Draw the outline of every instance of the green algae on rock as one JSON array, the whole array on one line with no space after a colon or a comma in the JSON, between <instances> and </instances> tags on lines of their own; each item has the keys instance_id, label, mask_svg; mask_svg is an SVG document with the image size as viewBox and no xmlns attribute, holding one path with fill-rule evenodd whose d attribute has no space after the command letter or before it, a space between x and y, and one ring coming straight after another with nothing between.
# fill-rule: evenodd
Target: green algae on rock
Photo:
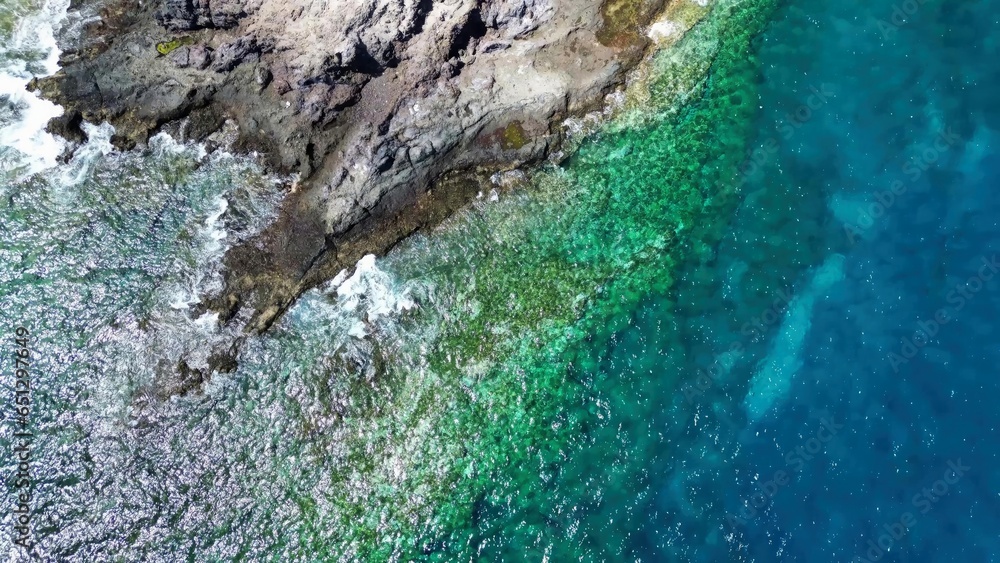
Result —
<instances>
[{"instance_id":1,"label":"green algae on rock","mask_svg":"<svg viewBox=\"0 0 1000 563\"><path fill-rule=\"evenodd\" d=\"M662 10L666 0L603 0L600 10L603 18L603 25L597 34L597 39L605 46L618 48L641 47L648 41L644 34L645 29L653 16Z\"/></svg>"},{"instance_id":2,"label":"green algae on rock","mask_svg":"<svg viewBox=\"0 0 1000 563\"><path fill-rule=\"evenodd\" d=\"M190 36L183 36L169 40L157 43L155 48L160 55L168 55L173 51L180 47L194 44L195 42L194 38Z\"/></svg>"},{"instance_id":3,"label":"green algae on rock","mask_svg":"<svg viewBox=\"0 0 1000 563\"><path fill-rule=\"evenodd\" d=\"M520 121L516 120L508 124L503 130L500 142L502 148L506 150L518 150L525 146L528 142L525 130Z\"/></svg>"}]
</instances>

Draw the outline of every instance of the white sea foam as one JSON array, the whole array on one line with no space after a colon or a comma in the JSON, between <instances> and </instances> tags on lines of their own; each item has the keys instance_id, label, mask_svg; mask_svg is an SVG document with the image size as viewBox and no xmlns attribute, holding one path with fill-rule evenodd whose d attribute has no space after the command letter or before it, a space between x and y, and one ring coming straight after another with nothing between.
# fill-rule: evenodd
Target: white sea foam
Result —
<instances>
[{"instance_id":1,"label":"white sea foam","mask_svg":"<svg viewBox=\"0 0 1000 563\"><path fill-rule=\"evenodd\" d=\"M228 202L224 197L220 196L216 200L217 209L206 219L205 223L204 236L207 240L205 247L205 252L211 255L218 255L224 248L223 242L227 236L227 232L223 227L219 220L225 213L229 206Z\"/></svg>"},{"instance_id":2,"label":"white sea foam","mask_svg":"<svg viewBox=\"0 0 1000 563\"><path fill-rule=\"evenodd\" d=\"M69 0L50 0L37 12L30 14L19 20L9 41L0 46L0 67L0 99L14 109L15 119L0 128L0 146L11 148L17 152L18 156L15 166L23 177L55 166L66 142L46 132L45 127L49 120L62 114L62 108L27 91L26 86L33 77L51 75L57 71L60 52L56 44L55 30L65 22ZM38 53L37 58L23 56L19 53Z\"/></svg>"},{"instance_id":3,"label":"white sea foam","mask_svg":"<svg viewBox=\"0 0 1000 563\"><path fill-rule=\"evenodd\" d=\"M165 154L180 154L185 153L194 157L196 160L201 161L208 155L208 151L203 143L181 142L165 132L160 132L150 138L150 146L155 152L157 156L161 156ZM232 158L235 156L223 150L219 150L215 152L215 156L219 158Z\"/></svg>"},{"instance_id":4,"label":"white sea foam","mask_svg":"<svg viewBox=\"0 0 1000 563\"><path fill-rule=\"evenodd\" d=\"M223 188L211 199L206 201L206 207L200 212L204 219L200 219L189 228L195 244L191 250L197 267L189 270L184 266L184 274L170 292L167 304L173 310L185 310L202 301L205 296L222 290L223 284L221 265L223 257L235 241L244 240L260 232L275 216L282 193L276 189L279 177L266 177L273 189L262 191L232 184L232 177L227 175L215 176L218 171L240 169L245 159L220 150L209 155L204 144L178 141L164 132L150 138L149 147L153 153L152 161L165 157L182 154L204 164L189 182L214 185L214 189Z\"/></svg>"},{"instance_id":5,"label":"white sea foam","mask_svg":"<svg viewBox=\"0 0 1000 563\"><path fill-rule=\"evenodd\" d=\"M64 188L70 188L82 184L90 175L91 171L100 159L114 150L110 140L114 132L114 127L106 122L99 125L84 123L81 126L87 136L87 141L76 150L68 164L58 168L58 177L56 183Z\"/></svg>"},{"instance_id":6,"label":"white sea foam","mask_svg":"<svg viewBox=\"0 0 1000 563\"><path fill-rule=\"evenodd\" d=\"M365 256L357 263L354 274L335 287L338 301L343 310L357 314L349 332L353 337L362 338L368 334L368 325L375 323L384 318L393 317L416 306L408 287L399 288L391 276L377 267L374 254Z\"/></svg>"},{"instance_id":7,"label":"white sea foam","mask_svg":"<svg viewBox=\"0 0 1000 563\"><path fill-rule=\"evenodd\" d=\"M318 289L305 293L291 309L282 324L294 333L301 332L324 339L328 356L341 353L357 365L370 365L376 342L397 350L401 346L433 340L426 327L421 328L419 338L407 333L407 325L399 321L405 313L417 307L417 298L430 300L429 294L432 289L415 280L401 280L391 269L391 259L377 259L372 255L367 255L358 262L352 272L345 270ZM407 357L418 362L425 354L414 351L416 355ZM415 363L413 369L420 369Z\"/></svg>"},{"instance_id":8,"label":"white sea foam","mask_svg":"<svg viewBox=\"0 0 1000 563\"><path fill-rule=\"evenodd\" d=\"M658 43L678 37L683 33L684 27L676 22L665 19L654 22L649 28L646 35L653 41Z\"/></svg>"},{"instance_id":9,"label":"white sea foam","mask_svg":"<svg viewBox=\"0 0 1000 563\"><path fill-rule=\"evenodd\" d=\"M222 289L222 279L218 269L212 266L219 263L228 247L225 242L228 236L222 218L228 209L229 204L225 197L220 195L215 200L215 210L211 212L196 232L195 237L198 242L195 252L200 264L210 266L195 269L174 292L169 306L174 309L187 309L201 301L203 295Z\"/></svg>"}]
</instances>

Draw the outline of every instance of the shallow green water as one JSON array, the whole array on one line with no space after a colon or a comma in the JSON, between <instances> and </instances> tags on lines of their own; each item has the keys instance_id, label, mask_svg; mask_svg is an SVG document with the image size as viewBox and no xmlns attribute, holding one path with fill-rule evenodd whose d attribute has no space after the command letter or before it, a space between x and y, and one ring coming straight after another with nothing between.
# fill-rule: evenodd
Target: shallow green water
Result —
<instances>
[{"instance_id":1,"label":"shallow green water","mask_svg":"<svg viewBox=\"0 0 1000 563\"><path fill-rule=\"evenodd\" d=\"M645 416L676 397L682 362L668 355L639 358L610 380L605 366L640 304L670 300L679 262L705 260L737 202L743 156L755 113L759 72L748 52L774 7L769 0L719 3L681 44L657 57L649 83L651 105L626 113L584 143L562 167L537 172L527 188L476 204L431 235L414 237L343 284L307 293L267 338L247 341L236 373L213 377L202 396L162 399L178 359L232 338L208 319L190 320L185 305L217 286L217 260L225 244L249 235L267 219L276 200L274 184L242 158L209 157L160 139L149 154L104 156L97 141L72 164L44 174L6 182L2 211L4 326L26 325L35 334L37 550L50 557L84 560L256 560L521 559L619 558L627 538L603 528L606 518L641 518L638 514L613 514L647 471L629 459L666 446L662 434L638 431ZM644 333L669 351L672 328L655 327Z\"/></svg>"}]
</instances>

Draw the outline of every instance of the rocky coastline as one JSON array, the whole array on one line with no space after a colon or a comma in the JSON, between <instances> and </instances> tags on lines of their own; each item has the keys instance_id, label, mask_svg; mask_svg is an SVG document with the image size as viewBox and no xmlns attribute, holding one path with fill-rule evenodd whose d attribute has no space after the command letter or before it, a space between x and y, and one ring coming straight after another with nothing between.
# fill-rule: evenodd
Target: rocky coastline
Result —
<instances>
[{"instance_id":1,"label":"rocky coastline","mask_svg":"<svg viewBox=\"0 0 1000 563\"><path fill-rule=\"evenodd\" d=\"M606 95L619 87L650 46L644 29L664 7L664 0L338 0L307 3L264 0L166 0L150 4L131 0L84 0L70 8L97 15L71 44L62 45L61 71L28 86L66 109L49 129L72 141L83 141L82 122L110 122L117 130L112 142L122 150L140 146L155 132L165 129L186 140L211 141L226 123L235 124L236 134L229 150L259 153L276 173L297 174L275 222L257 237L231 248L224 261L225 290L202 305L227 321L240 316L249 331L265 331L302 292L323 282L369 253L382 254L411 233L437 224L491 186L488 178L495 172L539 162L557 152L564 139L561 122L601 106Z\"/></svg>"}]
</instances>

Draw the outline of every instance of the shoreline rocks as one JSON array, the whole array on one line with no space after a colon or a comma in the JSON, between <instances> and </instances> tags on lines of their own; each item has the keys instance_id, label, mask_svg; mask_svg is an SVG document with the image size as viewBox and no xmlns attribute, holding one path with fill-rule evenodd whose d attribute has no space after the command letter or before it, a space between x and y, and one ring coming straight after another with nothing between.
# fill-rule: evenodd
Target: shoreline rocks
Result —
<instances>
[{"instance_id":1,"label":"shoreline rocks","mask_svg":"<svg viewBox=\"0 0 1000 563\"><path fill-rule=\"evenodd\" d=\"M101 12L100 21L85 28L79 44L65 47L61 72L31 85L67 110L49 129L68 138L82 139L81 121L108 121L117 128L113 144L125 150L144 143L152 133L186 119L188 139L202 141L229 119L239 127L233 150L260 153L275 172L299 174L300 184L287 195L277 220L258 237L230 250L224 261L225 291L203 304L228 321L242 308L252 309L248 330L265 331L301 293L351 266L366 253L382 253L413 232L436 225L484 190L492 172L539 162L558 149L563 139L562 120L595 109L643 56L648 45L643 29L663 7L663 0L353 0L307 3L270 0L166 0L151 6L132 0L83 0L83 8Z\"/></svg>"}]
</instances>

